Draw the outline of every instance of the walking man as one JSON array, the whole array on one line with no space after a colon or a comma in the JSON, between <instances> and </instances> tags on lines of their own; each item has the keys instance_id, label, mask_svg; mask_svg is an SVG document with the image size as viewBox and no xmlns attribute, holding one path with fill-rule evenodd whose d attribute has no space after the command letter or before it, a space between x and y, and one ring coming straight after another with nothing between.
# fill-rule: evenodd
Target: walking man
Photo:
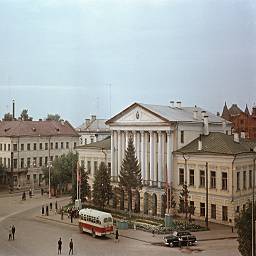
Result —
<instances>
[{"instance_id":1,"label":"walking man","mask_svg":"<svg viewBox=\"0 0 256 256\"><path fill-rule=\"evenodd\" d=\"M7 240L11 240L12 236L12 227L10 225L9 230L9 239Z\"/></svg>"},{"instance_id":2,"label":"walking man","mask_svg":"<svg viewBox=\"0 0 256 256\"><path fill-rule=\"evenodd\" d=\"M49 216L49 209L47 204L46 207L46 216Z\"/></svg>"},{"instance_id":3,"label":"walking man","mask_svg":"<svg viewBox=\"0 0 256 256\"><path fill-rule=\"evenodd\" d=\"M13 241L15 236L15 232L16 230L14 224L12 227L12 235Z\"/></svg>"},{"instance_id":4,"label":"walking man","mask_svg":"<svg viewBox=\"0 0 256 256\"><path fill-rule=\"evenodd\" d=\"M116 242L120 241L119 240L119 233L118 229L116 229L115 238Z\"/></svg>"},{"instance_id":5,"label":"walking man","mask_svg":"<svg viewBox=\"0 0 256 256\"><path fill-rule=\"evenodd\" d=\"M73 254L73 242L71 238L69 245L69 249L70 247L69 252L69 256L72 251L72 256Z\"/></svg>"},{"instance_id":6,"label":"walking man","mask_svg":"<svg viewBox=\"0 0 256 256\"><path fill-rule=\"evenodd\" d=\"M62 244L61 237L58 241L58 254L61 254Z\"/></svg>"}]
</instances>

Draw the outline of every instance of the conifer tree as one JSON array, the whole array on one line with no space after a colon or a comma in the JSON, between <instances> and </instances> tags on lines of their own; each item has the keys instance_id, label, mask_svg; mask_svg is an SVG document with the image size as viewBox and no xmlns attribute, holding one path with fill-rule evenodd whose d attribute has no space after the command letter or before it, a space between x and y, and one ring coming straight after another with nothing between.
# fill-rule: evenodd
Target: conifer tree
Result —
<instances>
[{"instance_id":1,"label":"conifer tree","mask_svg":"<svg viewBox=\"0 0 256 256\"><path fill-rule=\"evenodd\" d=\"M119 185L127 191L128 195L128 210L131 211L132 209L132 189L141 189L142 187L141 170L136 156L135 155L135 149L134 147L132 138L130 137L128 141L128 146L126 151L125 152L125 156L122 163L119 179Z\"/></svg>"},{"instance_id":2,"label":"conifer tree","mask_svg":"<svg viewBox=\"0 0 256 256\"><path fill-rule=\"evenodd\" d=\"M108 204L112 194L111 177L111 173L109 168L108 168L104 162L101 162L101 163L98 170L96 170L94 183L93 184L93 201L95 205L100 207L103 208L104 208L106 204Z\"/></svg>"},{"instance_id":3,"label":"conifer tree","mask_svg":"<svg viewBox=\"0 0 256 256\"><path fill-rule=\"evenodd\" d=\"M187 218L187 217L189 210L188 200L189 196L189 192L188 188L186 184L183 184L182 191L180 193L180 205L179 203L180 212L187 214L185 216L186 220Z\"/></svg>"}]
</instances>

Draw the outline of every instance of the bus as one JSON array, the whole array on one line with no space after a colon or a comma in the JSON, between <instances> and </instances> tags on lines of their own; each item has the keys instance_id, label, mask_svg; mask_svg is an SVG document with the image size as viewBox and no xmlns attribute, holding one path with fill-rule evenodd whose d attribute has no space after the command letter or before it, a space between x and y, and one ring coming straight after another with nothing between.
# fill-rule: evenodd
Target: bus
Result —
<instances>
[{"instance_id":1,"label":"bus","mask_svg":"<svg viewBox=\"0 0 256 256\"><path fill-rule=\"evenodd\" d=\"M79 210L79 228L81 233L86 232L92 234L93 237L98 236L103 236L114 233L113 232L113 219L111 214L109 213L88 208L84 209Z\"/></svg>"}]
</instances>

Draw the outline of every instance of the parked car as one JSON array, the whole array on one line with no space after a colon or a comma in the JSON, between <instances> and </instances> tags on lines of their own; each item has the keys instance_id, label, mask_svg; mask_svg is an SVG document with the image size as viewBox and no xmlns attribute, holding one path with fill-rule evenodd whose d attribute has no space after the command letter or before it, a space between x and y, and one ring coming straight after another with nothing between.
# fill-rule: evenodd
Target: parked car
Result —
<instances>
[{"instance_id":1,"label":"parked car","mask_svg":"<svg viewBox=\"0 0 256 256\"><path fill-rule=\"evenodd\" d=\"M164 242L165 244L170 246L170 247L186 245L195 245L197 242L196 237L189 232L185 231L174 231L171 235L165 236L164 237Z\"/></svg>"}]
</instances>

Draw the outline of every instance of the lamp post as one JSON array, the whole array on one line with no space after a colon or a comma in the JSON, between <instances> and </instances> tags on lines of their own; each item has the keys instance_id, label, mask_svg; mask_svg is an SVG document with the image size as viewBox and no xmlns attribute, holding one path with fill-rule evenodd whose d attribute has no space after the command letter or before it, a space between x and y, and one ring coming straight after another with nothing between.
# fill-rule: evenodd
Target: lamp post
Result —
<instances>
[{"instance_id":1,"label":"lamp post","mask_svg":"<svg viewBox=\"0 0 256 256\"><path fill-rule=\"evenodd\" d=\"M48 191L49 199L51 199L51 178L50 180L51 175L50 174L52 173L50 173L52 165L51 161L49 161L47 166L48 168L48 184L49 186Z\"/></svg>"}]
</instances>

